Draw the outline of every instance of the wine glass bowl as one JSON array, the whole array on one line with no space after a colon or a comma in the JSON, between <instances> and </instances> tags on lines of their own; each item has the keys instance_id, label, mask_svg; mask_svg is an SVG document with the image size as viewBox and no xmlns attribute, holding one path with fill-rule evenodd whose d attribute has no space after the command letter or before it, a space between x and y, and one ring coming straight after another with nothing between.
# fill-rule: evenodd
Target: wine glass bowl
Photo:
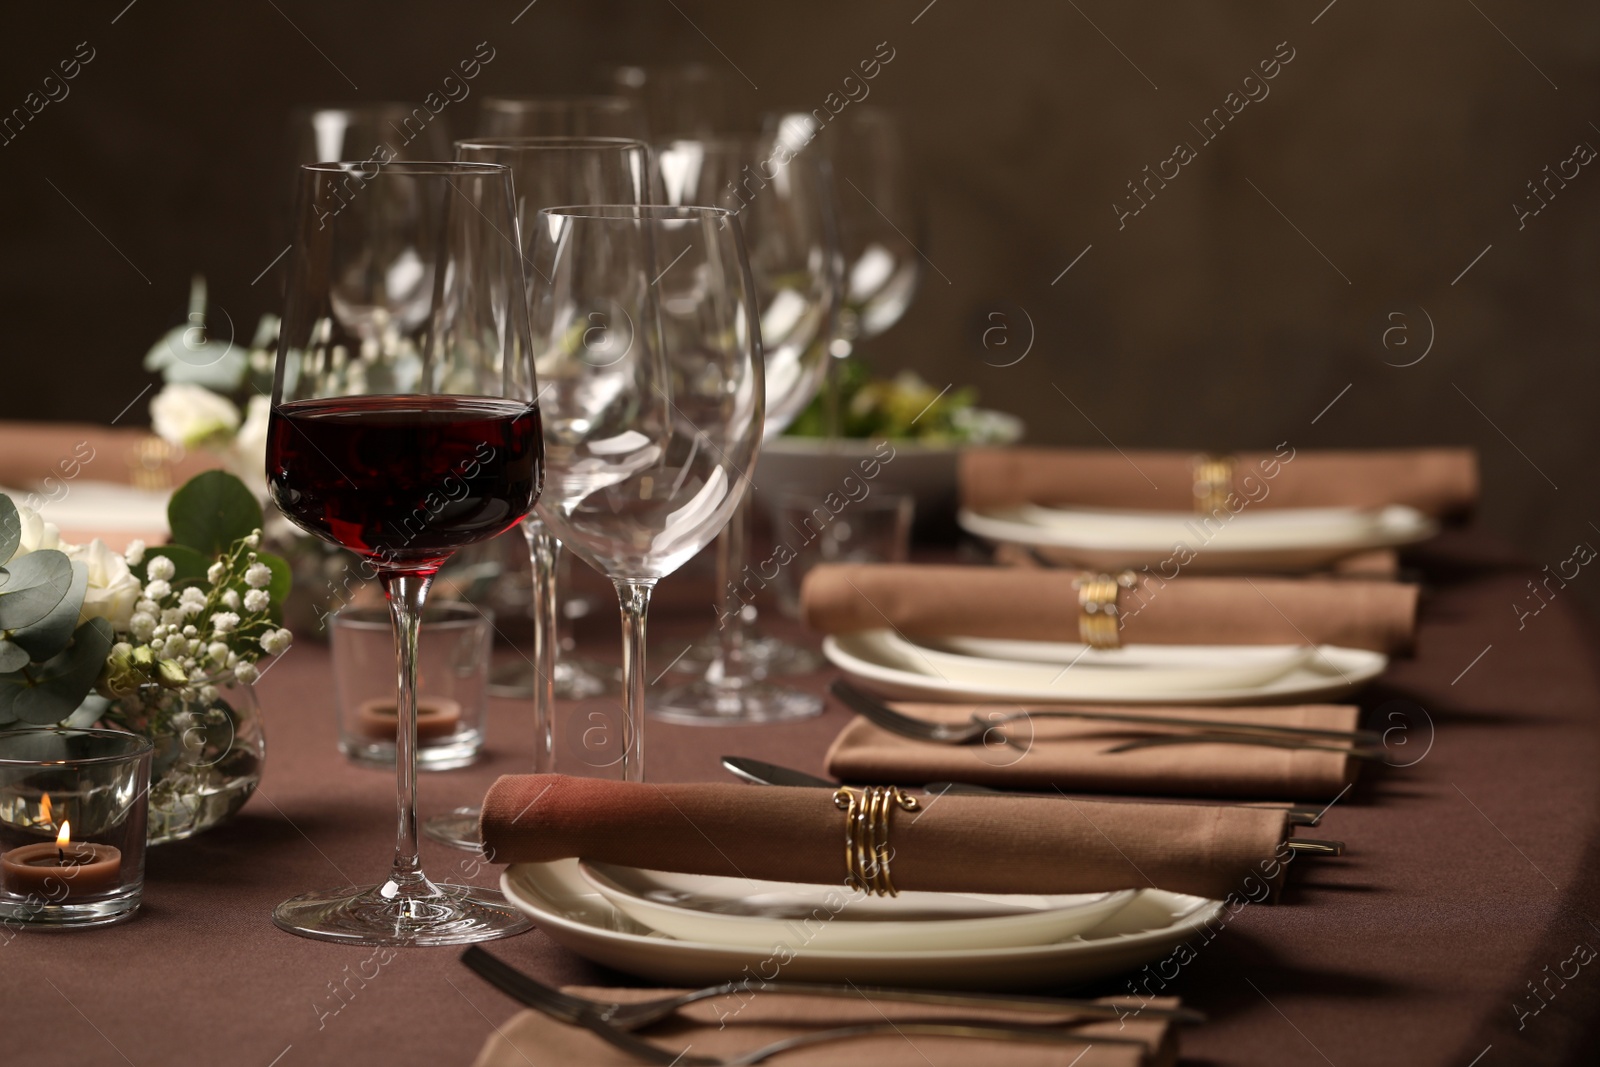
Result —
<instances>
[{"instance_id":1,"label":"wine glass bowl","mask_svg":"<svg viewBox=\"0 0 1600 1067\"><path fill-rule=\"evenodd\" d=\"M524 519L542 490L542 444L523 271L508 168L482 163L371 161L302 166L293 247L268 429L267 480L272 499L289 519L308 533L361 554L376 570L389 602L398 644L396 761L398 832L391 876L381 885L315 890L285 901L273 913L277 926L306 937L369 945L459 943L501 937L527 929L528 921L495 890L433 883L419 867L415 807L417 731L417 643L421 612L433 575L455 550L497 536Z\"/></svg>"}]
</instances>

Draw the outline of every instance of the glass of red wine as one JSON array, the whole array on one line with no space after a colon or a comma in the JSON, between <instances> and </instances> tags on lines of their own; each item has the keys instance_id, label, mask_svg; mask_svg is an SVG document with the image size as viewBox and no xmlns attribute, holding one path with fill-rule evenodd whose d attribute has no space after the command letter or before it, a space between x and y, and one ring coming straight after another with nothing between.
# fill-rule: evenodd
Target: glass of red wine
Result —
<instances>
[{"instance_id":1,"label":"glass of red wine","mask_svg":"<svg viewBox=\"0 0 1600 1067\"><path fill-rule=\"evenodd\" d=\"M397 640L397 740L398 834L392 870L383 885L309 891L278 905L273 921L290 932L319 939L367 945L464 943L527 930L528 921L495 890L432 882L420 868L415 807L417 727L417 646L421 613L433 576L456 549L500 535L522 520L540 495L543 458L525 283L508 167L474 163L367 162L303 165L268 435L267 478L274 503L296 526L362 556L376 570L388 600Z\"/></svg>"}]
</instances>

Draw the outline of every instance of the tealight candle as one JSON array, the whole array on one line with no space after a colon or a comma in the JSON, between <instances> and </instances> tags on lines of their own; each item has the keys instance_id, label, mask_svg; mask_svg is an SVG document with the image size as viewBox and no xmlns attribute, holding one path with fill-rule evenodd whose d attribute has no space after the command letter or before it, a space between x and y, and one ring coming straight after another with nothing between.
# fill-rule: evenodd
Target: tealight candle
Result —
<instances>
[{"instance_id":1,"label":"tealight candle","mask_svg":"<svg viewBox=\"0 0 1600 1067\"><path fill-rule=\"evenodd\" d=\"M423 696L418 701L417 735L419 742L453 736L459 729L461 717L461 706L456 700ZM398 714L396 702L391 700L372 699L360 704L357 715L362 733L368 736L392 741L396 736Z\"/></svg>"},{"instance_id":2,"label":"tealight candle","mask_svg":"<svg viewBox=\"0 0 1600 1067\"><path fill-rule=\"evenodd\" d=\"M64 821L54 844L40 843L14 848L0 855L0 871L6 891L20 895L35 893L54 902L86 898L111 893L121 886L122 853L117 847L92 843L73 843L70 837L70 821Z\"/></svg>"}]
</instances>

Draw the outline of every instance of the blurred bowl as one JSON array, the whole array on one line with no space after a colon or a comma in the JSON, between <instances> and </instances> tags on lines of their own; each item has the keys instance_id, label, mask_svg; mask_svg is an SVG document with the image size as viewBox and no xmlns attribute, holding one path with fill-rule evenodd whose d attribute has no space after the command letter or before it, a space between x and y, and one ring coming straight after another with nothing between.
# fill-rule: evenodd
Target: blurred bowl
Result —
<instances>
[{"instance_id":1,"label":"blurred bowl","mask_svg":"<svg viewBox=\"0 0 1600 1067\"><path fill-rule=\"evenodd\" d=\"M764 444L754 475L756 490L775 502L780 491L816 492L819 498L829 492L859 495L858 483L865 483L870 491L908 494L916 500L915 536L921 539L952 539L958 530L955 520L958 504L957 458L967 448L1004 446L1020 441L1025 425L1015 415L979 409L969 416L979 439L958 444L930 444L908 439L779 437Z\"/></svg>"}]
</instances>

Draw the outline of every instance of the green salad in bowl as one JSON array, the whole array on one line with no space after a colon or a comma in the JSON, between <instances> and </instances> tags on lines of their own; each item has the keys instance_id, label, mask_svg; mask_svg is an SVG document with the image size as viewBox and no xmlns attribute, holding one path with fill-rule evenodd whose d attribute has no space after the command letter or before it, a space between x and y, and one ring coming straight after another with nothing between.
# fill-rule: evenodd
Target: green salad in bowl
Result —
<instances>
[{"instance_id":1,"label":"green salad in bowl","mask_svg":"<svg viewBox=\"0 0 1600 1067\"><path fill-rule=\"evenodd\" d=\"M901 371L892 378L873 379L866 361L850 357L836 367L839 411L839 437L851 439L914 441L927 445L950 445L1007 443L1016 439L1019 428L1014 417L977 408L978 392L972 386L937 388L912 371ZM828 438L828 397L824 389L786 430L786 436L801 438Z\"/></svg>"}]
</instances>

